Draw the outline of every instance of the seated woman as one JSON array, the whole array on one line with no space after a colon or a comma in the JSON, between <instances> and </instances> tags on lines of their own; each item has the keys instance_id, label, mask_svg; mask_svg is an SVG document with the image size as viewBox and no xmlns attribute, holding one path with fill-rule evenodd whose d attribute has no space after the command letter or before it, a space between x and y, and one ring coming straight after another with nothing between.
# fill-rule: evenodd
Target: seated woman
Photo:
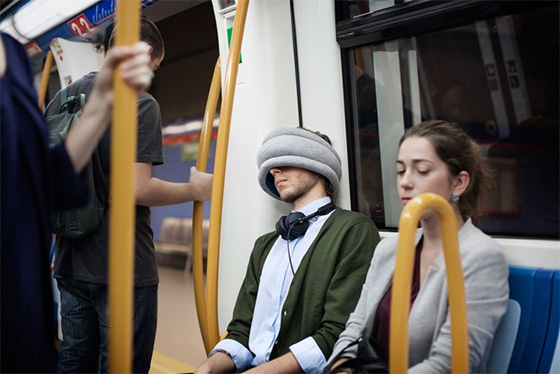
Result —
<instances>
[{"instance_id":1,"label":"seated woman","mask_svg":"<svg viewBox=\"0 0 560 374\"><path fill-rule=\"evenodd\" d=\"M403 205L419 194L428 192L437 194L449 200L456 217L459 234L459 244L464 274L468 324L470 372L485 372L495 331L507 309L509 293L508 276L508 267L497 243L473 225L473 220L479 215L483 197L489 188L490 178L488 168L478 146L458 125L440 121L426 121L410 128L400 140L397 164L397 186ZM409 321L409 373L451 372L451 340L447 282L441 236L437 215L429 209L420 216L421 227L416 234L416 250ZM330 361L334 360L343 350L342 357L333 364L333 369L347 359L356 357L356 345L344 349L361 336L371 336L377 341L382 354L388 359L389 349L389 326L392 284L398 236L383 239L376 248L360 298L355 310L350 317L334 348Z\"/></svg>"}]
</instances>

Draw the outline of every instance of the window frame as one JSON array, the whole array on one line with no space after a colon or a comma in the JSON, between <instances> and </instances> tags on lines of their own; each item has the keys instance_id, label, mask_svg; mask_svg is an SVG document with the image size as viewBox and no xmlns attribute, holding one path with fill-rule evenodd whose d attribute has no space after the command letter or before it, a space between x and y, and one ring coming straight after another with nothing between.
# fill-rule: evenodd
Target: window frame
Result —
<instances>
[{"instance_id":1,"label":"window frame","mask_svg":"<svg viewBox=\"0 0 560 374\"><path fill-rule=\"evenodd\" d=\"M347 1L335 1L337 43L340 45L341 56L344 102L349 167L350 197L351 208L357 211L359 207L359 198L356 166L358 134L354 132L355 122L353 110L354 106L352 78L353 53L354 49L368 45L417 36L427 33L441 31L508 14L514 14L550 5L550 1L489 1L475 0L453 1L413 0L392 7L349 18L349 5ZM381 229L391 232L396 232L397 228L382 226ZM405 123L405 129L411 124Z\"/></svg>"}]
</instances>

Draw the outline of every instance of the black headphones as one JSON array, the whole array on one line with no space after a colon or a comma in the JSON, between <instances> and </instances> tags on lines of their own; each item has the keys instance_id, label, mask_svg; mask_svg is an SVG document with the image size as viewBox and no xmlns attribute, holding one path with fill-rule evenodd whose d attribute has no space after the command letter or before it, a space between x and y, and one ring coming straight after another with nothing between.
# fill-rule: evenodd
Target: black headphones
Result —
<instances>
[{"instance_id":1,"label":"black headphones","mask_svg":"<svg viewBox=\"0 0 560 374\"><path fill-rule=\"evenodd\" d=\"M307 216L300 212L293 212L286 216L282 216L276 223L276 232L285 240L292 240L304 235L309 226L309 220L315 217L328 214L336 208L336 205L332 201L321 207L315 212Z\"/></svg>"}]
</instances>

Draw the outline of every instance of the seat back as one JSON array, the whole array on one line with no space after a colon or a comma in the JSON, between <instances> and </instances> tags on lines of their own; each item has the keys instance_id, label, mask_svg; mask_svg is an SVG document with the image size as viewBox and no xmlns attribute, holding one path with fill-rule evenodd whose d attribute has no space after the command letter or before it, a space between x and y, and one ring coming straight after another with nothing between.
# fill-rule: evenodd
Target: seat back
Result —
<instances>
[{"instance_id":1,"label":"seat back","mask_svg":"<svg viewBox=\"0 0 560 374\"><path fill-rule=\"evenodd\" d=\"M537 268L528 268L513 266L509 266L509 276L510 298L517 301L520 305L521 309L521 316L513 353L510 362L507 372L511 373L518 373L521 360L529 332L533 305L534 281Z\"/></svg>"},{"instance_id":2,"label":"seat back","mask_svg":"<svg viewBox=\"0 0 560 374\"><path fill-rule=\"evenodd\" d=\"M521 307L517 301L510 299L509 302L507 311L502 320L495 333L494 340L492 345L488 367L488 373L506 373L508 368L516 339L521 315Z\"/></svg>"},{"instance_id":3,"label":"seat back","mask_svg":"<svg viewBox=\"0 0 560 374\"><path fill-rule=\"evenodd\" d=\"M556 270L554 273L553 280L551 302L550 315L542 354L537 373L560 373L560 342L559 338L560 328L560 271Z\"/></svg>"}]
</instances>

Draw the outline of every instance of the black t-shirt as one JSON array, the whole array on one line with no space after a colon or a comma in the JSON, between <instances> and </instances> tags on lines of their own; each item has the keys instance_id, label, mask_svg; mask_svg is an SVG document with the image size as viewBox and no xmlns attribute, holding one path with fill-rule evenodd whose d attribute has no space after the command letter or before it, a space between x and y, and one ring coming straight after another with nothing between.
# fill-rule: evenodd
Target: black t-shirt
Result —
<instances>
[{"instance_id":1,"label":"black t-shirt","mask_svg":"<svg viewBox=\"0 0 560 374\"><path fill-rule=\"evenodd\" d=\"M110 138L111 128L109 127L103 136L93 156L94 181L99 200L106 206L104 218L99 228L93 233L80 239L72 239L61 237L57 238L55 260L55 277L59 278L68 276L78 280L101 284L108 284L108 236L110 203L109 192L110 166ZM138 131L137 162L159 165L163 163L163 157L161 123L161 116L159 106L156 100L147 93L142 93L138 100ZM158 283L158 274L153 236L153 232L150 225L151 217L149 207L141 206L136 206L135 257L135 287L154 285ZM67 96L84 93L87 99L92 89L96 73L89 73L77 81L69 85L67 89ZM60 108L60 93L58 93L44 112L48 116L57 113Z\"/></svg>"}]
</instances>

